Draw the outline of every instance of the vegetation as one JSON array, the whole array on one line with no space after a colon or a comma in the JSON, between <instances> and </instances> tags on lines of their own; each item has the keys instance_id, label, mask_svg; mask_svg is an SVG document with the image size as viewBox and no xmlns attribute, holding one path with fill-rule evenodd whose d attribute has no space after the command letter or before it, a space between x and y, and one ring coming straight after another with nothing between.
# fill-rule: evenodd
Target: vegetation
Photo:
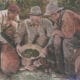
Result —
<instances>
[{"instance_id":1,"label":"vegetation","mask_svg":"<svg viewBox=\"0 0 80 80\"><path fill-rule=\"evenodd\" d=\"M28 58L35 57L39 56L39 52L36 50L29 49L25 50L22 54L24 55L22 56Z\"/></svg>"},{"instance_id":2,"label":"vegetation","mask_svg":"<svg viewBox=\"0 0 80 80\"><path fill-rule=\"evenodd\" d=\"M30 9L32 6L36 6L37 5L41 7L42 11L43 12L44 12L46 4L51 0L0 0L0 9L4 9L8 7L7 6L11 3L15 3L18 4L21 10L20 16L21 18L25 18L29 16L26 14L28 14ZM57 0L59 4L59 6L62 6L66 9L71 9L72 10L80 13L80 0ZM54 3L56 0L53 0Z\"/></svg>"},{"instance_id":3,"label":"vegetation","mask_svg":"<svg viewBox=\"0 0 80 80\"><path fill-rule=\"evenodd\" d=\"M59 1L59 5L62 6L67 9L71 9L72 10L80 13L80 0L57 0Z\"/></svg>"}]
</instances>

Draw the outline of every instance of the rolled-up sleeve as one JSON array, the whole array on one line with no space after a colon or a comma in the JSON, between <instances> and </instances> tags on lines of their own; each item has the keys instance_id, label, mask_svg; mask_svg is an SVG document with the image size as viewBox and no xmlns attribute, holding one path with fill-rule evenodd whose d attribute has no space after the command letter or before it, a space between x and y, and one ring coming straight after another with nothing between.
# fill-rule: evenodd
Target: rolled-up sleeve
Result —
<instances>
[{"instance_id":1,"label":"rolled-up sleeve","mask_svg":"<svg viewBox=\"0 0 80 80\"><path fill-rule=\"evenodd\" d=\"M26 30L26 24L23 22L25 21L21 22L20 22L17 28L15 38L15 42L16 44L20 44L23 39L24 34L25 36Z\"/></svg>"}]
</instances>

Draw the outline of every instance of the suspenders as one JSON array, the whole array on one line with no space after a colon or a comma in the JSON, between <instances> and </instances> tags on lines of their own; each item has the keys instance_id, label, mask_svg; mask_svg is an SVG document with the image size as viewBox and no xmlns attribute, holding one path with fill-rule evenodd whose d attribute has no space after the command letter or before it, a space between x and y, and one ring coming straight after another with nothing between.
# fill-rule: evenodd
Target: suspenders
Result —
<instances>
[{"instance_id":1,"label":"suspenders","mask_svg":"<svg viewBox=\"0 0 80 80\"><path fill-rule=\"evenodd\" d=\"M62 18L64 14L65 10L63 10L60 12L60 16L56 24L57 24L59 30L60 28L60 31L63 23L62 21Z\"/></svg>"}]
</instances>

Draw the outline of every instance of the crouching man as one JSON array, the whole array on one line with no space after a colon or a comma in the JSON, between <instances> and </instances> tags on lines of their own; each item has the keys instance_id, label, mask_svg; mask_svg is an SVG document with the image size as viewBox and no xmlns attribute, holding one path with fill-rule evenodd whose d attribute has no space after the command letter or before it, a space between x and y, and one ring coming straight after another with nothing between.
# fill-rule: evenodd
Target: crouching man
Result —
<instances>
[{"instance_id":1,"label":"crouching man","mask_svg":"<svg viewBox=\"0 0 80 80\"><path fill-rule=\"evenodd\" d=\"M42 14L41 10L39 6L35 6L33 7L32 7L30 12L29 15L29 19L24 20L21 24L21 26L19 26L18 31L18 37L16 41L18 42L16 42L17 44L17 50L20 52L22 52L22 46L26 44L27 46L27 44L31 44L35 45L35 44L41 47L42 49L46 46L49 39L51 35L51 33L53 29L53 25L52 24L48 19L42 18ZM28 66L24 67L29 70L33 70L33 66L26 65Z\"/></svg>"},{"instance_id":2,"label":"crouching man","mask_svg":"<svg viewBox=\"0 0 80 80\"><path fill-rule=\"evenodd\" d=\"M74 46L78 44L79 40L80 26L80 16L74 12L70 10L64 10L63 8L59 8L58 6L51 3L49 3L46 8L46 12L45 15L49 16L52 21L54 21L57 27L55 31L53 31L53 36L52 43L54 44L56 59L57 66L61 72L63 71L68 75L74 75L75 73L74 65L72 61L72 58L74 54ZM61 52L61 47L63 47L63 52ZM63 38L63 42L62 40L61 42L61 38ZM64 66L63 64L63 60L65 64ZM62 44L60 43L62 42ZM64 68L65 66L65 70Z\"/></svg>"}]
</instances>

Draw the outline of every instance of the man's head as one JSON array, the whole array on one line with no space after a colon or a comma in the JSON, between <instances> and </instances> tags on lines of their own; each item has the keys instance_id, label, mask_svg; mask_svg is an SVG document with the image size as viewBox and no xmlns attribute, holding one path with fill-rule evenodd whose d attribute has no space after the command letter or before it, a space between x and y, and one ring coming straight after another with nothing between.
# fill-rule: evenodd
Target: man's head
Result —
<instances>
[{"instance_id":1,"label":"man's head","mask_svg":"<svg viewBox=\"0 0 80 80\"><path fill-rule=\"evenodd\" d=\"M49 17L52 21L56 22L59 17L60 14L59 13L63 8L62 7L60 8L56 5L52 3L49 3L46 7L46 11L44 15Z\"/></svg>"},{"instance_id":2,"label":"man's head","mask_svg":"<svg viewBox=\"0 0 80 80\"><path fill-rule=\"evenodd\" d=\"M41 10L39 6L36 6L32 7L29 14L30 16L31 21L35 24L39 24L42 14Z\"/></svg>"},{"instance_id":3,"label":"man's head","mask_svg":"<svg viewBox=\"0 0 80 80\"><path fill-rule=\"evenodd\" d=\"M16 4L11 4L13 5L9 5L8 10L8 18L14 20L19 13L20 9L19 8Z\"/></svg>"}]
</instances>

